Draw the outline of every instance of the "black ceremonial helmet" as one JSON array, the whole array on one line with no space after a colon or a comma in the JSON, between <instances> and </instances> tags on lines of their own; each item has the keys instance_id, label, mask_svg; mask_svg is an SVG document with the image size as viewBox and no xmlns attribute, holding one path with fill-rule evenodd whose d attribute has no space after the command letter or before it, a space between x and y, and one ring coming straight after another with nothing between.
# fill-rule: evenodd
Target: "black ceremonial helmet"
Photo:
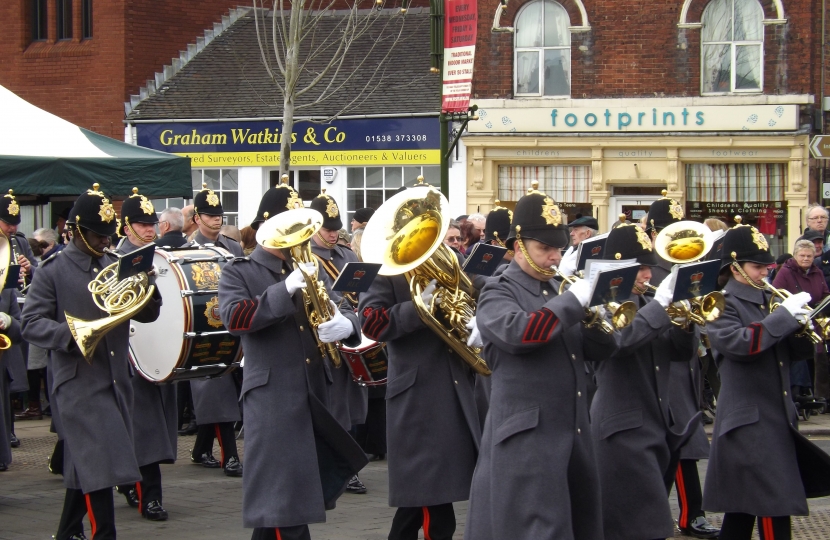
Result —
<instances>
[{"instance_id":1,"label":"black ceremonial helmet","mask_svg":"<svg viewBox=\"0 0 830 540\"><path fill-rule=\"evenodd\" d=\"M537 191L538 183L534 181L528 193L519 200L515 208L510 235L504 246L513 251L517 245L530 266L537 272L543 275L552 277L556 273L552 270L541 268L532 260L526 250L522 240L527 239L532 239L553 247L566 248L570 240L568 228L562 221L563 217L558 205L550 196Z\"/></svg>"},{"instance_id":2,"label":"black ceremonial helmet","mask_svg":"<svg viewBox=\"0 0 830 540\"><path fill-rule=\"evenodd\" d=\"M683 220L684 214L682 205L674 199L667 197L667 190L662 190L662 198L655 201L651 204L647 217L646 230L647 234L657 233L669 224Z\"/></svg>"},{"instance_id":3,"label":"black ceremonial helmet","mask_svg":"<svg viewBox=\"0 0 830 540\"><path fill-rule=\"evenodd\" d=\"M103 236L111 236L116 233L117 223L116 213L109 199L99 188L99 184L95 183L92 189L80 195L74 205L67 220L68 225L89 230L96 234Z\"/></svg>"},{"instance_id":4,"label":"black ceremonial helmet","mask_svg":"<svg viewBox=\"0 0 830 540\"><path fill-rule=\"evenodd\" d=\"M251 225L254 230L258 230L260 224L270 218L288 210L299 208L303 208L303 203L296 192L288 183L288 175L283 175L281 184L266 191L261 199L257 214Z\"/></svg>"},{"instance_id":5,"label":"black ceremonial helmet","mask_svg":"<svg viewBox=\"0 0 830 540\"><path fill-rule=\"evenodd\" d=\"M2 199L0 199L0 220L1 220L10 225L18 225L21 221L20 212L20 208L14 197L12 189L9 189L8 194L4 195Z\"/></svg>"},{"instance_id":6,"label":"black ceremonial helmet","mask_svg":"<svg viewBox=\"0 0 830 540\"><path fill-rule=\"evenodd\" d=\"M738 263L745 262L750 262L769 265L774 263L775 259L769 250L769 246L765 237L753 226L742 224L742 216L735 216L736 225L727 231L723 238L722 259L721 270L732 263L743 275L743 270ZM753 282L744 275L748 282Z\"/></svg>"},{"instance_id":7,"label":"black ceremonial helmet","mask_svg":"<svg viewBox=\"0 0 830 540\"><path fill-rule=\"evenodd\" d=\"M343 228L339 207L333 197L325 193L325 189L323 189L321 194L311 200L310 208L316 210L321 213L324 219L322 227L334 231L338 231Z\"/></svg>"},{"instance_id":8,"label":"black ceremonial helmet","mask_svg":"<svg viewBox=\"0 0 830 540\"><path fill-rule=\"evenodd\" d=\"M498 245L505 247L505 240L509 237L511 225L513 218L513 212L505 207L500 207L500 200L495 200L495 208L489 212L486 218L485 231L485 242L496 241Z\"/></svg>"},{"instance_id":9,"label":"black ceremonial helmet","mask_svg":"<svg viewBox=\"0 0 830 540\"><path fill-rule=\"evenodd\" d=\"M133 223L155 224L159 221L152 202L143 195L139 195L137 187L132 187L133 194L123 202L121 209L121 225L122 229L130 229L134 236L141 238L132 228Z\"/></svg>"},{"instance_id":10,"label":"black ceremonial helmet","mask_svg":"<svg viewBox=\"0 0 830 540\"><path fill-rule=\"evenodd\" d=\"M649 238L640 226L630 223L625 223L625 215L621 213L620 218L621 223L609 233L605 243L602 258L610 260L618 260L635 259L641 265L658 266L658 260Z\"/></svg>"},{"instance_id":11,"label":"black ceremonial helmet","mask_svg":"<svg viewBox=\"0 0 830 540\"><path fill-rule=\"evenodd\" d=\"M207 188L207 184L203 182L203 190L197 193L194 198L194 211L197 215L201 214L213 216L223 216L224 212L219 195L212 190Z\"/></svg>"}]
</instances>

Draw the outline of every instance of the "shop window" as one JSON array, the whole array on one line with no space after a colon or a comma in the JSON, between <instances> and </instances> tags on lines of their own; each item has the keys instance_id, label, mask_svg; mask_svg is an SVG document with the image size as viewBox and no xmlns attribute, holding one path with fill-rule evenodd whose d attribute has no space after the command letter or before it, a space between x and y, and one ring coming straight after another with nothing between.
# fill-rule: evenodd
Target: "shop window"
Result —
<instances>
[{"instance_id":1,"label":"shop window","mask_svg":"<svg viewBox=\"0 0 830 540\"><path fill-rule=\"evenodd\" d=\"M224 223L230 225L238 226L239 193L238 190L238 169L192 169L192 187L194 195L203 189L203 182L210 189L214 190L220 197L224 213ZM157 206L155 211L161 211Z\"/></svg>"},{"instance_id":2,"label":"shop window","mask_svg":"<svg viewBox=\"0 0 830 540\"><path fill-rule=\"evenodd\" d=\"M72 6L72 0L56 0L57 12L57 40L70 40L73 36L73 22L72 17L73 13Z\"/></svg>"},{"instance_id":3,"label":"shop window","mask_svg":"<svg viewBox=\"0 0 830 540\"><path fill-rule=\"evenodd\" d=\"M440 167L430 167L412 166L414 167L351 167L347 169L347 196L346 205L347 215L344 222L349 230L353 214L356 210L368 207L376 209L393 195L402 186L412 187L417 184L417 177L423 174L425 183L438 187L440 183Z\"/></svg>"},{"instance_id":4,"label":"shop window","mask_svg":"<svg viewBox=\"0 0 830 540\"><path fill-rule=\"evenodd\" d=\"M48 0L31 0L32 19L32 41L45 41L48 37L47 1Z\"/></svg>"},{"instance_id":5,"label":"shop window","mask_svg":"<svg viewBox=\"0 0 830 540\"><path fill-rule=\"evenodd\" d=\"M763 9L757 0L712 0L705 9L702 18L701 77L703 94L716 94L750 92L758 92L762 91L763 69Z\"/></svg>"},{"instance_id":6,"label":"shop window","mask_svg":"<svg viewBox=\"0 0 830 540\"><path fill-rule=\"evenodd\" d=\"M82 17L82 39L88 39L92 38L93 34L92 7L92 0L82 0L82 9L81 13Z\"/></svg>"},{"instance_id":7,"label":"shop window","mask_svg":"<svg viewBox=\"0 0 830 540\"><path fill-rule=\"evenodd\" d=\"M590 165L560 165L538 166L500 165L498 173L498 181L499 185L498 198L503 205L511 208L532 186L533 181L539 181L538 190L552 197L557 203L570 222L578 215L593 215L593 210L588 194L591 187L592 169Z\"/></svg>"},{"instance_id":8,"label":"shop window","mask_svg":"<svg viewBox=\"0 0 830 540\"><path fill-rule=\"evenodd\" d=\"M515 96L569 96L571 75L569 17L567 11L558 3L551 0L538 0L523 7L517 17L515 27L514 65Z\"/></svg>"},{"instance_id":9,"label":"shop window","mask_svg":"<svg viewBox=\"0 0 830 540\"><path fill-rule=\"evenodd\" d=\"M304 201L309 202L321 193L321 172L319 168L312 170L292 170L287 173L289 176L289 185L296 190L300 198ZM276 187L281 181L280 171L277 170L269 172L269 187Z\"/></svg>"}]
</instances>

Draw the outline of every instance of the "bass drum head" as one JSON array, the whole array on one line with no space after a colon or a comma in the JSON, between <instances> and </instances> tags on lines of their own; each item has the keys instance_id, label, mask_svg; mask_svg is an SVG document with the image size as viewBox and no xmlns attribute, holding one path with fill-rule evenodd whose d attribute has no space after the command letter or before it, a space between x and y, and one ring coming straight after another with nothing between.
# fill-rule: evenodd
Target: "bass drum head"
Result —
<instances>
[{"instance_id":1,"label":"bass drum head","mask_svg":"<svg viewBox=\"0 0 830 540\"><path fill-rule=\"evenodd\" d=\"M188 314L190 310L187 299L182 297L181 291L186 289L186 284L177 265L170 263L171 254L163 250L157 249L154 256L154 263L157 273L155 284L163 298L163 305L157 320L152 323L139 323L131 320L130 352L135 367L140 370L143 377L154 382L161 382L170 378L189 344L184 338L184 332L189 331Z\"/></svg>"}]
</instances>

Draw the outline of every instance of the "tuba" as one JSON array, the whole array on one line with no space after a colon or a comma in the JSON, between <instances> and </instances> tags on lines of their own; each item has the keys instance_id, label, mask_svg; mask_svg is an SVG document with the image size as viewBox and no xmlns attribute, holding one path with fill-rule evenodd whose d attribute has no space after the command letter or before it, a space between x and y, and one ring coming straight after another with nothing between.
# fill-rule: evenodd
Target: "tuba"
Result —
<instances>
[{"instance_id":1,"label":"tuba","mask_svg":"<svg viewBox=\"0 0 830 540\"><path fill-rule=\"evenodd\" d=\"M679 221L666 226L656 237L654 241L654 251L663 259L676 264L685 264L699 261L707 254L712 247L715 235L710 229L701 223L693 221ZM692 323L702 326L717 319L723 311L725 306L725 301L722 292L714 291L706 295L672 303L666 310L673 323L678 326L687 327ZM656 290L652 285L646 284L649 289Z\"/></svg>"},{"instance_id":2,"label":"tuba","mask_svg":"<svg viewBox=\"0 0 830 540\"><path fill-rule=\"evenodd\" d=\"M110 330L129 319L142 310L152 297L156 286L150 284L146 271L118 281L118 260L100 271L87 287L97 307L106 312L108 316L93 320L83 320L64 312L66 321L82 355L91 364L94 351L99 342ZM114 253L107 249L106 253Z\"/></svg>"},{"instance_id":3,"label":"tuba","mask_svg":"<svg viewBox=\"0 0 830 540\"><path fill-rule=\"evenodd\" d=\"M481 349L466 345L469 334L466 326L475 314L474 286L461 269L454 253L442 242L450 223L443 217L447 212L448 201L437 189L425 184L420 184L393 196L377 209L364 230L361 247L364 261L383 264L378 274L388 276L404 274L409 282L412 301L421 320L446 343L479 375L490 375L491 371L480 355ZM431 280L436 280L436 289L429 306L423 302L421 294Z\"/></svg>"},{"instance_id":4,"label":"tuba","mask_svg":"<svg viewBox=\"0 0 830 540\"><path fill-rule=\"evenodd\" d=\"M325 343L319 340L318 329L319 325L332 319L334 315L328 293L322 281L317 279L319 266L311 250L310 241L322 226L323 216L315 210L306 208L296 208L273 216L260 225L256 235L257 242L265 248L274 249L288 249L295 265L303 263L313 263L315 267L315 275L309 275L303 272L306 282L306 288L302 290L304 304L309 323L321 354L330 359L335 368L339 368L342 363L337 342Z\"/></svg>"}]
</instances>

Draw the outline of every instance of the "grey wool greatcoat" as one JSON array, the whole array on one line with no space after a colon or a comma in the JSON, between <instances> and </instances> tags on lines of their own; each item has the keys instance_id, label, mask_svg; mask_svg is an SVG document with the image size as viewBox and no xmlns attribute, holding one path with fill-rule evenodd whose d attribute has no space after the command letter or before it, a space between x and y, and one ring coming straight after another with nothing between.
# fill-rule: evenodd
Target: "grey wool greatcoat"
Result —
<instances>
[{"instance_id":1,"label":"grey wool greatcoat","mask_svg":"<svg viewBox=\"0 0 830 540\"><path fill-rule=\"evenodd\" d=\"M387 410L387 452L389 483L389 505L395 507L422 507L467 500L478 451L481 430L474 395L474 373L419 317L412 303L408 281L402 276L378 276L365 294L361 294L358 310L364 334L374 340L386 342L389 360L386 396Z\"/></svg>"},{"instance_id":2,"label":"grey wool greatcoat","mask_svg":"<svg viewBox=\"0 0 830 540\"><path fill-rule=\"evenodd\" d=\"M605 334L599 329L585 329L581 322L585 315L584 309L572 294L557 295L558 283L535 280L513 261L500 276L490 280L481 292L476 315L484 343L484 357L492 371L489 411L484 428L480 454L473 479L465 536L469 540L602 540L600 488L590 429L584 361L601 361L617 351L617 336Z\"/></svg>"},{"instance_id":3,"label":"grey wool greatcoat","mask_svg":"<svg viewBox=\"0 0 830 540\"><path fill-rule=\"evenodd\" d=\"M18 337L10 348L4 352L2 360L9 378L9 393L24 392L28 390L27 366L20 337ZM18 296L16 289L5 289L0 297L0 312L4 312L10 315L14 319L20 320L21 312L20 305L17 300Z\"/></svg>"},{"instance_id":4,"label":"grey wool greatcoat","mask_svg":"<svg viewBox=\"0 0 830 540\"><path fill-rule=\"evenodd\" d=\"M64 482L67 488L80 489L87 493L117 485L133 483L141 479L134 453L132 417L134 399L128 356L129 321L125 321L109 331L98 344L89 364L79 351L66 322L65 311L83 320L97 320L107 315L94 304L86 285L106 266L115 261L115 256L105 255L99 259L85 254L72 242L56 256L40 266L29 290L22 317L23 338L35 345L51 351L53 372L53 395L58 405L65 443ZM152 299L133 319L140 322L152 322L158 317L161 299L157 289Z\"/></svg>"},{"instance_id":5,"label":"grey wool greatcoat","mask_svg":"<svg viewBox=\"0 0 830 540\"><path fill-rule=\"evenodd\" d=\"M340 368L332 370L333 383L331 387L331 393L332 413L346 430L350 430L352 425L362 424L365 422L368 409L368 388L359 386L353 379L347 366L343 364ZM311 245L313 254L332 263L339 273L348 262L359 262L356 254L344 246L336 245L331 249L319 246L312 240ZM358 305L350 304L347 298L343 306L348 304L352 309L356 309ZM319 264L320 270L324 272L324 264ZM328 274L333 283L335 278Z\"/></svg>"},{"instance_id":6,"label":"grey wool greatcoat","mask_svg":"<svg viewBox=\"0 0 830 540\"><path fill-rule=\"evenodd\" d=\"M7 367L7 358L10 352L21 349L19 344L22 338L21 334L20 319L21 314L17 300L17 292L13 289L6 289L0 292L0 312L7 313L11 318L11 325L0 332L10 339L12 348L1 352L0 361L0 463L8 464L12 463L12 455L9 435L11 430L10 419L11 414L10 407L10 374Z\"/></svg>"},{"instance_id":7,"label":"grey wool greatcoat","mask_svg":"<svg viewBox=\"0 0 830 540\"><path fill-rule=\"evenodd\" d=\"M155 463L173 463L177 458L177 402L176 387L172 384L156 384L143 378L131 365L130 369L134 398L133 430L135 454L139 466ZM140 249L125 238L119 247L118 253L123 254Z\"/></svg>"},{"instance_id":8,"label":"grey wool greatcoat","mask_svg":"<svg viewBox=\"0 0 830 540\"><path fill-rule=\"evenodd\" d=\"M601 482L604 532L606 540L626 539L665 538L673 535L674 525L668 497L681 447L693 431L692 422L699 422L699 414L683 423L678 422L670 409L670 364L674 359L686 367L699 339L696 330L687 331L672 324L663 307L657 302L641 295L633 295L631 300L638 304L638 311L631 325L620 331L620 349L615 355L596 367L597 388L591 407L592 430Z\"/></svg>"},{"instance_id":9,"label":"grey wool greatcoat","mask_svg":"<svg viewBox=\"0 0 830 540\"><path fill-rule=\"evenodd\" d=\"M785 309L780 307L770 314L767 308L770 294L731 279L724 288L726 307L720 318L706 326L721 378L721 387L704 492L703 509L716 512L740 512L757 516L808 515L808 507L796 457L795 427L797 418L790 391L789 370L790 362L813 356L813 344L807 339L794 336L802 325ZM819 471L802 471L806 474L818 474Z\"/></svg>"},{"instance_id":10,"label":"grey wool greatcoat","mask_svg":"<svg viewBox=\"0 0 830 540\"><path fill-rule=\"evenodd\" d=\"M331 381L326 360L322 358L308 324L300 290L290 297L283 282L292 271L292 266L258 246L249 257L238 259L224 268L219 285L219 304L222 321L232 334L241 336L246 361L241 400L245 410L245 474L243 478L243 526L248 527L287 527L325 521L325 510L333 507L337 498L345 489L349 478L367 463L367 458L359 446L337 422L327 408ZM346 342L355 346L359 340L356 314L346 306L340 309L353 325L354 333ZM320 275L330 292L330 282L324 274ZM337 293L329 293L336 303L341 299Z\"/></svg>"},{"instance_id":11,"label":"grey wool greatcoat","mask_svg":"<svg viewBox=\"0 0 830 540\"><path fill-rule=\"evenodd\" d=\"M225 422L236 422L242 419L239 407L237 388L233 378L229 376L207 379L191 379L190 382L197 424L202 425ZM198 230L192 242L188 246L211 244L226 250L236 257L243 257L243 252L238 242L222 234L214 241L207 238Z\"/></svg>"}]
</instances>

